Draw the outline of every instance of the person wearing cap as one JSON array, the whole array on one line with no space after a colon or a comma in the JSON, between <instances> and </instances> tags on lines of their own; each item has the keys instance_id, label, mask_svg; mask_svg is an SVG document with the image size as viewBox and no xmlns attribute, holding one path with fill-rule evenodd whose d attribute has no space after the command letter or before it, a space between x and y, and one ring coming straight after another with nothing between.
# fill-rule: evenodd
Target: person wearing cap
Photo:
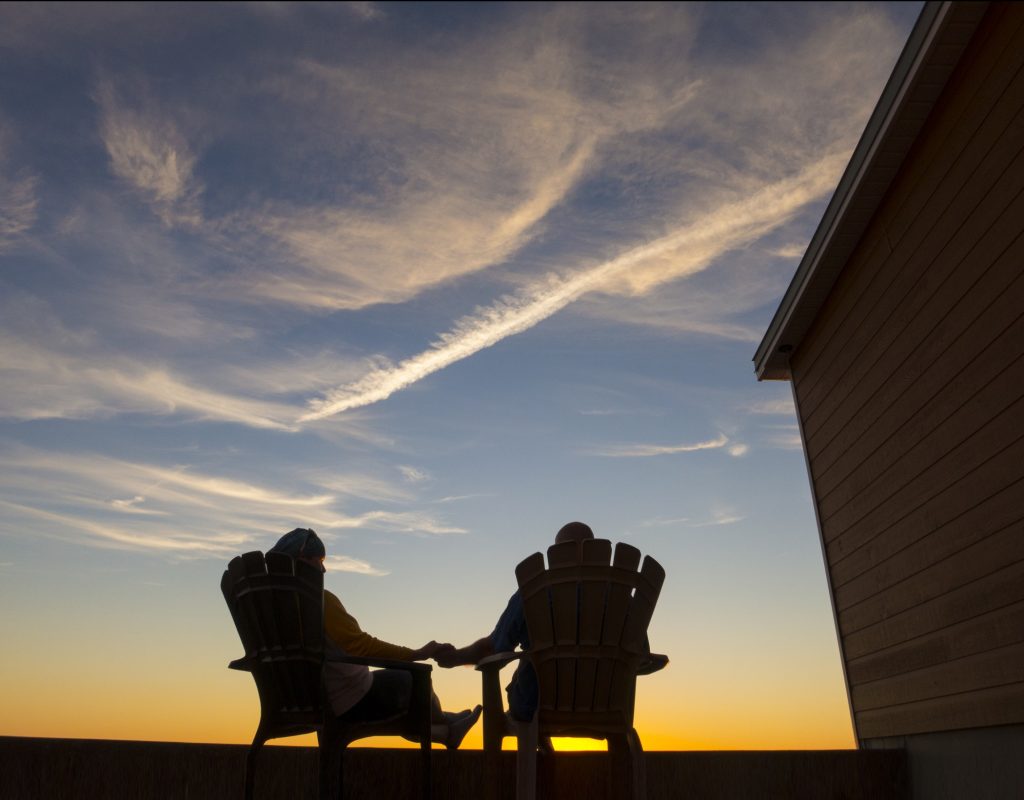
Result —
<instances>
[{"instance_id":1,"label":"person wearing cap","mask_svg":"<svg viewBox=\"0 0 1024 800\"><path fill-rule=\"evenodd\" d=\"M420 661L435 657L438 652L454 648L431 641L415 649L383 641L362 630L357 620L349 613L336 595L324 589L324 628L326 655L324 673L325 687L333 712L347 721L365 721L389 717L407 708L411 698L412 680L409 672L401 669L380 669L371 671L367 666L346 663L335 660L338 656L351 656L409 661ZM432 695L432 740L453 749L457 748L480 716L481 706L459 712L443 712L437 696ZM325 572L326 549L318 535L311 529L297 528L282 536L269 552L281 553L310 564Z\"/></svg>"},{"instance_id":2,"label":"person wearing cap","mask_svg":"<svg viewBox=\"0 0 1024 800\"><path fill-rule=\"evenodd\" d=\"M515 650L518 645L528 650L529 640L525 613L521 593L517 590L511 596L492 633L458 650L451 645L440 645L433 656L438 664L445 668L468 664L475 664L484 658L495 653ZM523 659L519 663L512 680L506 689L510 713L518 720L527 721L532 718L538 703L538 685L535 671L529 660ZM555 536L555 544L573 541L580 543L595 538L592 529L583 522L570 522L562 527Z\"/></svg>"}]
</instances>

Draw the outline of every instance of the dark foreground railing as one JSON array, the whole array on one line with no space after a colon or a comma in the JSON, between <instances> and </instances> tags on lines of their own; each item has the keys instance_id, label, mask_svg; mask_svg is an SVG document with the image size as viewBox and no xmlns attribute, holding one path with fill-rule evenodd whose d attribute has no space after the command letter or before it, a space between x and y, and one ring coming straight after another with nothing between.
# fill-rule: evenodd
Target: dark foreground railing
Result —
<instances>
[{"instance_id":1,"label":"dark foreground railing","mask_svg":"<svg viewBox=\"0 0 1024 800\"><path fill-rule=\"evenodd\" d=\"M233 800L241 797L246 746L0 737L0 797L4 800L94 800ZM646 754L649 800L755 800L777 798L784 800L906 800L906 763L902 751L870 751L651 752ZM352 748L346 754L346 800L413 800L418 797L418 766L416 750ZM611 800L607 756L600 753L565 753L539 763L540 797L552 800ZM308 748L266 747L257 779L257 800L303 800L316 798L316 751ZM433 764L434 800L474 800L482 796L482 752L473 750L453 752L435 750ZM503 798L514 798L514 753L505 753Z\"/></svg>"}]
</instances>

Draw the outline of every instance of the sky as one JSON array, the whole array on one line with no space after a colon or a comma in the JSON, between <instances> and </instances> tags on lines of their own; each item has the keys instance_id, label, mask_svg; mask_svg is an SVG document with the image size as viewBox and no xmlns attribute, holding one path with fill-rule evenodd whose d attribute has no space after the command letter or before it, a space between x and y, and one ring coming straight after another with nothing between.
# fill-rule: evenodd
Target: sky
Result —
<instances>
[{"instance_id":1,"label":"sky","mask_svg":"<svg viewBox=\"0 0 1024 800\"><path fill-rule=\"evenodd\" d=\"M659 560L668 574L649 632L653 650L670 655L669 668L639 681L636 720L646 750L844 748L854 744L810 490L788 383L757 383L750 360L816 227L921 7L919 3L505 4L272 3L0 5L0 434L0 735L248 743L260 713L252 679L225 666L241 649L218 586L226 562L299 526L317 529L329 549L325 584L372 635L414 648L431 639L462 645L490 632L515 585L515 564L549 545L561 524L576 519ZM434 687L447 709L479 703L477 672L434 668ZM479 725L463 746L480 747Z\"/></svg>"}]
</instances>

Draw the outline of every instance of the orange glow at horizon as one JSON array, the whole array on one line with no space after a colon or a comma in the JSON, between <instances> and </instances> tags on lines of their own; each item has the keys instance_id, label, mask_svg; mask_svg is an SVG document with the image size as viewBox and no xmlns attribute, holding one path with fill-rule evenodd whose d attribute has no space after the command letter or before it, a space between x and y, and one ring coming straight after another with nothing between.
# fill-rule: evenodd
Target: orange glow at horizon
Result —
<instances>
[{"instance_id":1,"label":"orange glow at horizon","mask_svg":"<svg viewBox=\"0 0 1024 800\"><path fill-rule=\"evenodd\" d=\"M248 744L257 726L259 710L255 691L249 687L233 696L214 697L215 692L186 692L191 700L185 703L177 692L161 696L156 686L148 696L116 697L116 689L88 692L72 698L53 691L56 707L40 702L37 685L13 699L0 726L0 735L53 738L72 738ZM855 746L848 717L843 713L816 713L809 699L807 707L790 709L792 713L775 717L770 706L717 709L694 707L692 717L679 720L671 709L659 714L638 705L637 728L645 750L738 750L849 749ZM560 751L606 750L605 741L586 739L557 739L554 746ZM354 742L353 747L417 747L398 737L379 737ZM314 734L271 741L274 746L316 746ZM482 748L482 723L478 723L465 739L463 749ZM505 739L504 749L515 749L515 739Z\"/></svg>"}]
</instances>

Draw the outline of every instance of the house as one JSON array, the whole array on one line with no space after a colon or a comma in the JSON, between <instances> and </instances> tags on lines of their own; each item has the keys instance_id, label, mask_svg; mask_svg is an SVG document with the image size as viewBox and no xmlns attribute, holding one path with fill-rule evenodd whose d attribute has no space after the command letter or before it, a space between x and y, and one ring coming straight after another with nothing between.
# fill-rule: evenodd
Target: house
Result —
<instances>
[{"instance_id":1,"label":"house","mask_svg":"<svg viewBox=\"0 0 1024 800\"><path fill-rule=\"evenodd\" d=\"M861 748L904 747L914 798L1024 797L1024 3L927 2L849 164L754 358L758 380L790 380L808 469L856 738Z\"/></svg>"}]
</instances>

